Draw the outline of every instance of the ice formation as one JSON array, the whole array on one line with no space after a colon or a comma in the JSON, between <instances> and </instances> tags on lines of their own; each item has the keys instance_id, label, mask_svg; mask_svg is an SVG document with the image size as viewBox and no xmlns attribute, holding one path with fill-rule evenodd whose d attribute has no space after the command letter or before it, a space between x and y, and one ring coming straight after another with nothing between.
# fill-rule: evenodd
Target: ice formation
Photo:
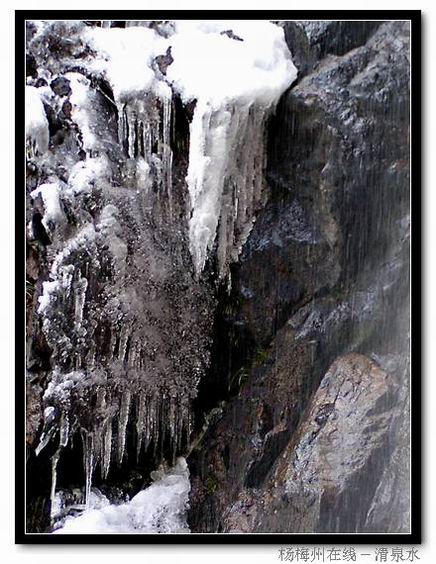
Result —
<instances>
[{"instance_id":1,"label":"ice formation","mask_svg":"<svg viewBox=\"0 0 436 564\"><path fill-rule=\"evenodd\" d=\"M25 95L25 115L26 141L28 150L28 154L33 155L33 154L40 155L44 154L48 150L49 138L49 133L48 122L39 90L32 86L26 86Z\"/></svg>"},{"instance_id":2,"label":"ice formation","mask_svg":"<svg viewBox=\"0 0 436 564\"><path fill-rule=\"evenodd\" d=\"M176 33L169 39L174 62L169 66L166 74L185 101L197 100L190 131L189 166L187 180L191 200L190 247L196 271L201 272L215 241L218 227L218 269L221 276L225 275L229 263L236 259L248 235L255 217L255 212L262 200L262 191L264 160L264 127L266 119L283 91L292 84L297 74L284 38L282 29L267 21L182 21L176 23Z\"/></svg>"},{"instance_id":3,"label":"ice formation","mask_svg":"<svg viewBox=\"0 0 436 564\"><path fill-rule=\"evenodd\" d=\"M135 427L136 457L152 448L157 460L164 455L174 460L191 435L191 403L207 359L205 329L209 322L199 280L208 258L216 258L218 278L224 279L248 236L264 196L265 125L281 94L295 80L296 72L281 28L267 21L183 22L162 24L158 32L146 23L131 22L125 29L67 24L68 48L73 55L64 68L52 60L53 71L43 70L43 81L65 78L69 87L57 95L47 86L26 88L26 131L28 155L49 177L29 193L32 201L43 200L42 224L51 241L47 249L48 272L37 302L45 338L52 351L50 380L44 395L44 426L37 454L52 440L59 445L53 458L52 504L55 509L57 461L72 435L80 434L83 446L86 506L90 507L93 474L98 466L103 479L107 478L112 463L122 464L126 454L126 437L129 425ZM172 144L175 97L193 106L186 179L187 195L175 193ZM156 483L123 507L101 508L98 519L110 519L111 512L145 523L135 527L144 531L157 516L147 512L136 518L140 501L164 491ZM43 101L54 108L61 119L56 135L71 135L49 146L49 129ZM38 23L33 41L46 49L45 35L50 36L56 21ZM185 264L185 228L193 264ZM92 510L77 519L77 523L92 519Z\"/></svg>"},{"instance_id":4,"label":"ice formation","mask_svg":"<svg viewBox=\"0 0 436 564\"><path fill-rule=\"evenodd\" d=\"M159 129L148 111L145 96L157 97L162 103L163 133L159 155L165 171L164 182L167 186L171 177L171 151L169 147L169 133L171 98L170 84L185 102L196 101L190 132L189 168L187 178L190 197L190 248L197 273L201 272L215 242L218 228L218 265L220 276L225 275L229 263L237 257L255 219L255 212L262 200L262 179L264 163L264 124L280 96L295 80L297 73L280 27L266 21L179 21L174 26L173 33L166 39L147 27L130 27L126 29L94 28L87 30L86 36L89 44L99 55L92 64L93 71L103 74L112 86L119 117L119 139L126 144L129 157L143 155L150 164L150 148ZM172 61L163 76L154 66L155 58L171 52ZM251 151L245 151L248 143Z\"/></svg>"},{"instance_id":5,"label":"ice formation","mask_svg":"<svg viewBox=\"0 0 436 564\"><path fill-rule=\"evenodd\" d=\"M154 483L140 492L129 501L118 505L111 504L102 494L98 495L93 492L89 495L90 502L88 507L80 516L67 518L63 526L56 530L56 534L73 534L154 533L190 533L189 528L186 522L186 512L190 488L189 473L185 459L179 458L175 466L167 471L161 470L154 473Z\"/></svg>"}]
</instances>

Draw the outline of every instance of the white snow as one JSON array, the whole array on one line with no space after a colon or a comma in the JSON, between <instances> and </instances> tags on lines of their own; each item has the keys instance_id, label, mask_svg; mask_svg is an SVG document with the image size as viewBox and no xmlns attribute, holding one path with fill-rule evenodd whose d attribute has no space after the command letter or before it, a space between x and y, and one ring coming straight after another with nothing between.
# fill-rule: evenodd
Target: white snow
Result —
<instances>
[{"instance_id":1,"label":"white snow","mask_svg":"<svg viewBox=\"0 0 436 564\"><path fill-rule=\"evenodd\" d=\"M38 309L38 314L43 314L47 310L50 305L51 301L51 296L56 293L59 285L58 281L48 281L43 283L43 291L41 295L38 299L39 304Z\"/></svg>"},{"instance_id":2,"label":"white snow","mask_svg":"<svg viewBox=\"0 0 436 564\"><path fill-rule=\"evenodd\" d=\"M25 113L26 137L30 144L34 153L37 155L42 155L48 150L49 136L48 122L39 90L37 88L30 86L26 86L25 93Z\"/></svg>"},{"instance_id":3,"label":"white snow","mask_svg":"<svg viewBox=\"0 0 436 564\"><path fill-rule=\"evenodd\" d=\"M109 161L105 155L100 156L95 158L87 158L86 160L77 162L72 168L68 180L68 192L71 192L75 196L81 193L91 193L93 187L97 181L108 180L110 173Z\"/></svg>"},{"instance_id":4,"label":"white snow","mask_svg":"<svg viewBox=\"0 0 436 564\"><path fill-rule=\"evenodd\" d=\"M243 99L247 102L259 101L266 105L272 104L296 77L296 71L284 38L283 29L267 21L226 21L180 21L176 23L176 33L168 39L174 61L167 69L167 76L181 93L186 101L194 99L208 101L214 108L221 107L226 100ZM234 39L223 33L230 30L243 41Z\"/></svg>"},{"instance_id":5,"label":"white snow","mask_svg":"<svg viewBox=\"0 0 436 564\"><path fill-rule=\"evenodd\" d=\"M142 27L131 27L126 29L114 28L94 28L87 28L85 37L91 48L97 52L98 56L93 61L91 68L94 72L103 74L110 83L117 103L136 98L144 93L156 88L158 92L170 95L170 91L164 84L162 91L151 65L152 61L157 55L164 54L167 48L166 40L158 35L153 29Z\"/></svg>"},{"instance_id":6,"label":"white snow","mask_svg":"<svg viewBox=\"0 0 436 564\"><path fill-rule=\"evenodd\" d=\"M63 222L65 218L60 201L60 196L61 188L58 182L49 182L41 185L31 192L30 196L35 199L39 194L42 198L44 207L44 213L42 222L47 231L51 231L50 222L52 222L55 226Z\"/></svg>"},{"instance_id":7,"label":"white snow","mask_svg":"<svg viewBox=\"0 0 436 564\"><path fill-rule=\"evenodd\" d=\"M62 527L54 531L55 534L136 533L190 533L189 528L186 522L186 512L190 487L188 466L185 459L179 458L175 466L166 472L162 470L155 473L153 484L140 492L129 501L119 505L108 505L98 496L90 497L90 507L84 513L77 517L68 517ZM98 503L98 508L93 505L96 499Z\"/></svg>"}]
</instances>

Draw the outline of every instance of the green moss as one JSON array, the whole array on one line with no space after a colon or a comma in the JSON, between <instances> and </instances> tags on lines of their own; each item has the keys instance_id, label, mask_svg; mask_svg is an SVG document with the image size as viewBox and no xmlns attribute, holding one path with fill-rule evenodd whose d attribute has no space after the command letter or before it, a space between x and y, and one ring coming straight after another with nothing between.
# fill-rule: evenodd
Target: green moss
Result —
<instances>
[{"instance_id":1,"label":"green moss","mask_svg":"<svg viewBox=\"0 0 436 564\"><path fill-rule=\"evenodd\" d=\"M260 366L269 358L270 352L268 349L265 349L258 347L255 352L254 356L253 365L256 367Z\"/></svg>"},{"instance_id":2,"label":"green moss","mask_svg":"<svg viewBox=\"0 0 436 564\"><path fill-rule=\"evenodd\" d=\"M209 495L213 494L217 491L218 487L218 481L214 476L210 476L206 479L205 484L206 490Z\"/></svg>"}]
</instances>

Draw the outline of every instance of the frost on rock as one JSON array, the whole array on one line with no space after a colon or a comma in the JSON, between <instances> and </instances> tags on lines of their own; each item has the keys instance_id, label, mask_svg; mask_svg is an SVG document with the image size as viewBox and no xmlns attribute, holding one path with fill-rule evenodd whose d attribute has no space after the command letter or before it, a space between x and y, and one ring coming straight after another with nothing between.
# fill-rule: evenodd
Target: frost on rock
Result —
<instances>
[{"instance_id":1,"label":"frost on rock","mask_svg":"<svg viewBox=\"0 0 436 564\"><path fill-rule=\"evenodd\" d=\"M89 506L79 517L68 517L62 527L54 531L56 534L135 533L190 533L189 528L186 522L186 514L189 498L190 485L188 468L185 459L179 458L176 465L168 471L161 470L154 473L154 483L127 502L117 505L110 504L102 495L91 494Z\"/></svg>"}]
</instances>

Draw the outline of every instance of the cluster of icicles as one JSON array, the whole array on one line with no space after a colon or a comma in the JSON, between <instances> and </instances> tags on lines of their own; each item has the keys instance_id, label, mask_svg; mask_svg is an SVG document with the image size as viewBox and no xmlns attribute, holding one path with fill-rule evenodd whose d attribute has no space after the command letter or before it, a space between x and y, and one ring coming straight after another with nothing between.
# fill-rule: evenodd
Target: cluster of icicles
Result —
<instances>
[{"instance_id":1,"label":"cluster of icicles","mask_svg":"<svg viewBox=\"0 0 436 564\"><path fill-rule=\"evenodd\" d=\"M62 452L74 436L81 435L85 476L85 507L89 505L93 474L99 469L102 480L106 480L112 464L122 465L126 452L126 439L129 425L134 428L137 461L142 450L157 460L162 459L165 453L173 463L191 433L190 399L157 389L140 391L145 381L120 382L119 377L102 383L79 368L67 374L60 366L53 370L50 382L44 394L44 427L36 452L37 456L50 443L57 442L58 446L52 458L52 474L51 499L53 508L56 493L57 469ZM59 332L53 335L53 318L57 317L60 308L67 312L67 303L74 320L70 330L77 336L81 336L88 280L80 271L75 262L81 252L97 253L101 240L113 237L110 232L115 220L111 206L106 206L96 227L89 225L81 230L53 256L49 282L45 282L38 310L43 320L43 326L47 337L58 351L60 360L71 353L72 341ZM171 99L165 96L160 100L151 95L148 99L126 102L118 104L118 140L130 162L143 171L144 189L154 181L160 195L165 195L171 210L172 152L170 147ZM118 348L116 356L121 362L125 362L130 327L125 323L117 333L112 330L110 349ZM85 399L88 405L94 406L89 417L76 414L78 401ZM141 372L140 361L132 344L129 359L129 368ZM96 159L89 155L85 163ZM120 262L119 257L113 257L113 261ZM63 345L59 346L61 337Z\"/></svg>"},{"instance_id":2,"label":"cluster of icicles","mask_svg":"<svg viewBox=\"0 0 436 564\"><path fill-rule=\"evenodd\" d=\"M140 392L133 395L129 389L116 393L98 386L94 399L93 420L87 427L83 421L79 421L69 412L65 394L63 400L64 405L55 425L51 425L55 409L51 406L45 409L45 428L36 451L37 456L44 447L58 436L58 447L52 458L52 473L51 496L52 505L56 494L57 468L62 451L68 444L71 437L79 431L82 443L85 477L85 506L89 505L92 483L92 477L98 466L103 480L107 478L112 462L121 467L126 453L126 440L129 421L135 425L136 457L138 462L142 449L145 453L151 447L153 459L163 459L165 437L169 438L170 444L165 446L167 455L169 450L171 454L170 462L174 463L183 446L183 442L191 433L191 419L189 405L183 398L175 397L169 394Z\"/></svg>"},{"instance_id":3,"label":"cluster of icicles","mask_svg":"<svg viewBox=\"0 0 436 564\"><path fill-rule=\"evenodd\" d=\"M119 141L125 149L128 158L140 160L148 173L152 166L156 171L155 178L158 182L158 192L167 196L169 208L171 211L172 167L173 156L170 144L171 124L171 109L172 101L170 96L164 96L158 100L162 108L162 112L157 111L154 97L144 100L138 100L118 103L118 135Z\"/></svg>"}]
</instances>

